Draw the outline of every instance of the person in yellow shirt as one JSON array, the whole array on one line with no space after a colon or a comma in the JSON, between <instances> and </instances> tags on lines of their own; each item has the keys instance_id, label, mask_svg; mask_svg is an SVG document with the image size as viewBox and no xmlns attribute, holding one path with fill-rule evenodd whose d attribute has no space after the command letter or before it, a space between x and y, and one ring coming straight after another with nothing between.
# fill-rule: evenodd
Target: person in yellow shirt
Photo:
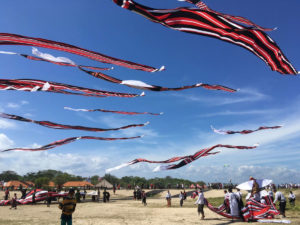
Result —
<instances>
[{"instance_id":1,"label":"person in yellow shirt","mask_svg":"<svg viewBox=\"0 0 300 225\"><path fill-rule=\"evenodd\" d=\"M63 210L62 211L61 220L61 225L72 225L72 214L75 210L76 206L76 201L74 198L74 193L75 193L74 189L70 189L68 194L63 200L63 201L59 203L59 209Z\"/></svg>"}]
</instances>

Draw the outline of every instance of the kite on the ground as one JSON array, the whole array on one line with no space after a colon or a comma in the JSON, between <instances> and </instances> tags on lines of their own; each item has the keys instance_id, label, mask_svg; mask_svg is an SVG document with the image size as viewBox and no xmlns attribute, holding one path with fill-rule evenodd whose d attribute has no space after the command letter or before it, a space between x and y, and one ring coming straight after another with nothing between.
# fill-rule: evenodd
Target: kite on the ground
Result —
<instances>
[{"instance_id":1,"label":"kite on the ground","mask_svg":"<svg viewBox=\"0 0 300 225\"><path fill-rule=\"evenodd\" d=\"M97 128L89 127L74 125L68 125L60 124L48 121L37 121L25 118L20 116L9 114L4 113L0 113L0 117L8 119L10 119L25 122L35 123L36 124L50 128L57 129L70 129L88 131L97 132L112 131L125 129L135 127L141 127L145 126L149 124L149 122L147 122L143 124L132 124L121 127L115 128Z\"/></svg>"},{"instance_id":2,"label":"kite on the ground","mask_svg":"<svg viewBox=\"0 0 300 225\"><path fill-rule=\"evenodd\" d=\"M223 130L216 129L212 126L211 125L212 130L216 133L225 135L228 134L234 134L238 133L241 134L247 134L255 132L260 130L275 129L281 128L283 126L272 126L270 127L266 126L262 126L254 130L245 130L239 131Z\"/></svg>"},{"instance_id":3,"label":"kite on the ground","mask_svg":"<svg viewBox=\"0 0 300 225\"><path fill-rule=\"evenodd\" d=\"M0 152L15 151L44 151L52 149L63 145L71 143L75 141L83 139L96 140L114 141L119 140L125 140L141 138L142 136L129 137L113 138L96 137L92 136L81 136L79 137L72 137L56 141L46 145L36 148L14 148L3 150Z\"/></svg>"},{"instance_id":4,"label":"kite on the ground","mask_svg":"<svg viewBox=\"0 0 300 225\"><path fill-rule=\"evenodd\" d=\"M135 112L119 111L110 110L100 109L76 109L69 107L64 107L64 109L74 111L91 112L97 112L97 111L101 112L105 112L121 114L128 115L137 115L141 114L145 115L143 114L154 115L161 115L164 113L159 113L143 112Z\"/></svg>"},{"instance_id":5,"label":"kite on the ground","mask_svg":"<svg viewBox=\"0 0 300 225\"><path fill-rule=\"evenodd\" d=\"M24 79L0 79L0 90L9 90L28 91L32 92L39 91L51 92L64 94L79 95L94 97L105 97L109 96L120 97L133 97L144 96L144 92L139 95L137 94L133 94L114 92L105 91L87 88L80 87L66 84L54 82L40 80Z\"/></svg>"},{"instance_id":6,"label":"kite on the ground","mask_svg":"<svg viewBox=\"0 0 300 225\"><path fill-rule=\"evenodd\" d=\"M64 57L55 57L49 54L40 52L38 49L33 47L32 49L32 53L39 57L31 56L26 54L16 53L17 52L0 51L0 54L14 55L18 55L30 60L41 61L52 63L57 65L75 67L81 67L89 69L98 70L109 70L114 68L103 68L91 66L78 65L74 62L68 58Z\"/></svg>"},{"instance_id":7,"label":"kite on the ground","mask_svg":"<svg viewBox=\"0 0 300 225\"><path fill-rule=\"evenodd\" d=\"M122 164L116 167L107 169L105 173L108 173L112 171L120 169L127 166L142 162L153 163L169 163L176 162L180 160L183 160L177 164L173 164L165 166L160 166L156 167L153 171L169 170L173 169L177 169L186 165L202 157L212 155L219 153L220 152L211 152L213 149L218 148L222 148L220 147L226 148L247 149L253 149L257 147L258 146L257 144L253 146L240 146L228 145L218 144L208 148L206 148L196 152L196 154L183 156L175 157L162 161L153 161L141 158L136 159L131 161L127 163Z\"/></svg>"},{"instance_id":8,"label":"kite on the ground","mask_svg":"<svg viewBox=\"0 0 300 225\"><path fill-rule=\"evenodd\" d=\"M231 88L220 85L213 85L201 83L193 84L195 85L186 86L175 88L170 88L147 84L141 81L135 80L120 80L111 76L109 76L100 72L97 72L89 71L79 67L79 69L97 78L99 78L113 83L122 84L130 87L144 90L155 91L177 91L194 88L202 87L206 89L213 90L221 90L229 92L236 92L236 90Z\"/></svg>"},{"instance_id":9,"label":"kite on the ground","mask_svg":"<svg viewBox=\"0 0 300 225\"><path fill-rule=\"evenodd\" d=\"M97 52L81 48L76 46L61 42L58 42L50 40L19 35L15 34L7 33L0 33L0 45L21 45L39 47L47 48L55 50L62 51L86 57L99 62L112 64L125 67L132 69L145 71L148 72L154 72L164 70L164 65L159 69L154 68L149 66L136 63L116 58L111 57Z\"/></svg>"},{"instance_id":10,"label":"kite on the ground","mask_svg":"<svg viewBox=\"0 0 300 225\"><path fill-rule=\"evenodd\" d=\"M169 28L185 32L212 37L231 43L235 44L250 51L268 64L273 71L277 71L282 74L297 74L298 72L292 65L284 55L278 46L263 30L268 30L261 27L242 17L237 17L219 13L209 9L202 1L190 0L186 1L200 6L202 8L191 8L183 7L172 9L155 9L137 3L132 0L113 0L113 2L122 7L141 15L154 22L159 23ZM248 25L246 26L240 24L242 24Z\"/></svg>"}]
</instances>

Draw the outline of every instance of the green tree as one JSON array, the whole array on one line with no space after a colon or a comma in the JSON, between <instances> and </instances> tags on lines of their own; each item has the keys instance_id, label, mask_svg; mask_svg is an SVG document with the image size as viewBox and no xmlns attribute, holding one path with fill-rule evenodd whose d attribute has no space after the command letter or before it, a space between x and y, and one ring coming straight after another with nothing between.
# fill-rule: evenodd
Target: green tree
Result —
<instances>
[{"instance_id":1,"label":"green tree","mask_svg":"<svg viewBox=\"0 0 300 225\"><path fill-rule=\"evenodd\" d=\"M91 177L91 183L94 185L98 184L99 180L99 176L97 175L95 175Z\"/></svg>"},{"instance_id":2,"label":"green tree","mask_svg":"<svg viewBox=\"0 0 300 225\"><path fill-rule=\"evenodd\" d=\"M35 180L35 187L38 188L47 187L49 184L50 179L47 177L40 177L36 179Z\"/></svg>"},{"instance_id":3,"label":"green tree","mask_svg":"<svg viewBox=\"0 0 300 225\"><path fill-rule=\"evenodd\" d=\"M3 171L0 175L0 180L2 180L6 182L12 180L20 180L21 178L21 176L16 173L17 172L11 171L7 170L9 171Z\"/></svg>"}]
</instances>

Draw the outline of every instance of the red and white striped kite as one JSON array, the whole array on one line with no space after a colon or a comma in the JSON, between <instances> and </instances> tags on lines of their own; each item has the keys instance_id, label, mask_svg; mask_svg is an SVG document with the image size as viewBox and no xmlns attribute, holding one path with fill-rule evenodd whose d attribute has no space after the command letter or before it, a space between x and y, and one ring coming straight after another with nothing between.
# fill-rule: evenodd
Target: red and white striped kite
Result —
<instances>
[{"instance_id":1,"label":"red and white striped kite","mask_svg":"<svg viewBox=\"0 0 300 225\"><path fill-rule=\"evenodd\" d=\"M145 96L144 92L139 95L137 94L133 94L114 92L105 91L87 88L80 87L66 84L54 82L40 80L24 79L0 79L0 90L9 90L28 91L32 92L41 91L58 93L65 94L76 95L80 95L94 97L106 97L110 96L117 97L126 97L130 98L132 97Z\"/></svg>"},{"instance_id":2,"label":"red and white striped kite","mask_svg":"<svg viewBox=\"0 0 300 225\"><path fill-rule=\"evenodd\" d=\"M144 90L155 91L177 91L194 88L202 87L206 89L213 90L220 90L230 92L236 92L236 90L231 88L220 85L213 85L201 83L193 84L195 85L186 86L175 88L162 87L160 86L147 84L141 81L135 80L120 80L111 76L98 72L89 71L79 67L79 69L97 78L98 78L114 83L125 85L130 87Z\"/></svg>"},{"instance_id":3,"label":"red and white striped kite","mask_svg":"<svg viewBox=\"0 0 300 225\"><path fill-rule=\"evenodd\" d=\"M191 3L197 4L201 8L189 8L183 7L172 9L155 9L137 3L132 0L113 0L113 2L122 7L141 15L154 22L159 23L169 28L185 32L212 37L240 46L250 51L264 61L274 71L276 71L282 74L298 74L298 72L288 60L278 46L263 30L267 30L242 17L231 16L210 10L202 1L187 0ZM242 23L248 26L240 25Z\"/></svg>"},{"instance_id":4,"label":"red and white striped kite","mask_svg":"<svg viewBox=\"0 0 300 225\"><path fill-rule=\"evenodd\" d=\"M106 170L106 174L112 171L120 169L127 166L142 162L153 163L169 163L176 162L180 160L182 160L177 164L173 164L165 166L160 166L156 167L153 171L169 170L173 169L177 169L186 165L202 157L212 155L219 153L220 152L211 152L213 149L222 147L225 148L247 149L253 149L257 147L258 146L257 144L253 146L240 146L228 145L218 144L209 148L203 149L199 151L198 151L192 155L181 156L175 157L162 161L154 161L141 158L136 159L131 161L127 163L122 164L116 167L112 168Z\"/></svg>"},{"instance_id":5,"label":"red and white striped kite","mask_svg":"<svg viewBox=\"0 0 300 225\"><path fill-rule=\"evenodd\" d=\"M273 129L277 129L283 127L281 126L272 126L270 127L266 126L262 126L254 130L245 130L239 131L223 130L216 129L212 126L211 125L212 130L216 133L225 135L228 134L237 134L235 133L243 134L247 134L262 130Z\"/></svg>"},{"instance_id":6,"label":"red and white striped kite","mask_svg":"<svg viewBox=\"0 0 300 225\"><path fill-rule=\"evenodd\" d=\"M142 115L140 114L146 115L144 114L153 115L160 115L164 114L162 112L160 113L141 112L135 112L119 111L110 110L100 109L76 109L69 107L64 107L64 109L73 111L92 112L97 112L97 111L101 112L105 112L121 114L128 115Z\"/></svg>"},{"instance_id":7,"label":"red and white striped kite","mask_svg":"<svg viewBox=\"0 0 300 225\"><path fill-rule=\"evenodd\" d=\"M147 122L143 124L132 124L117 128L97 128L89 127L74 125L68 125L60 124L48 121L37 121L25 118L20 116L9 114L4 113L0 113L0 117L24 122L28 122L33 123L46 127L54 129L62 129L67 130L71 129L76 130L90 131L95 132L99 132L112 131L125 129L135 127L141 127L145 126L149 124L149 122Z\"/></svg>"},{"instance_id":8,"label":"red and white striped kite","mask_svg":"<svg viewBox=\"0 0 300 225\"><path fill-rule=\"evenodd\" d=\"M63 145L71 143L75 141L84 139L95 140L115 141L118 140L125 140L141 138L142 136L129 137L113 138L96 137L92 136L81 136L79 137L72 137L56 141L46 145L36 148L14 148L3 150L0 152L15 151L44 151L52 149Z\"/></svg>"},{"instance_id":9,"label":"red and white striped kite","mask_svg":"<svg viewBox=\"0 0 300 225\"><path fill-rule=\"evenodd\" d=\"M99 62L112 64L125 67L132 69L145 71L150 72L154 72L164 70L164 66L158 69L148 66L132 62L116 58L111 57L100 53L82 48L72 45L66 43L60 42L39 38L37 38L8 33L0 33L0 45L19 45L32 46L52 49L55 50L62 51L86 57Z\"/></svg>"}]
</instances>

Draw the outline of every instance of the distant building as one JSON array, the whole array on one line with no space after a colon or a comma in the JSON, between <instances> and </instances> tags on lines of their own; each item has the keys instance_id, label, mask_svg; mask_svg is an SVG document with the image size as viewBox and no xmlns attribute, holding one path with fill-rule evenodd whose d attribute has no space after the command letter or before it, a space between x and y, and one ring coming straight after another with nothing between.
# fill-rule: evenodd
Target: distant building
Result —
<instances>
[{"instance_id":1,"label":"distant building","mask_svg":"<svg viewBox=\"0 0 300 225\"><path fill-rule=\"evenodd\" d=\"M78 188L85 189L83 188L89 189L94 186L94 185L89 182L85 181L69 181L65 183L64 182L63 187L68 188Z\"/></svg>"},{"instance_id":2,"label":"distant building","mask_svg":"<svg viewBox=\"0 0 300 225\"><path fill-rule=\"evenodd\" d=\"M26 182L22 181L13 180L11 181L5 182L3 186L5 190L7 188L14 190L17 190L21 188L26 189L34 187L35 184L33 182L27 181Z\"/></svg>"},{"instance_id":3,"label":"distant building","mask_svg":"<svg viewBox=\"0 0 300 225\"><path fill-rule=\"evenodd\" d=\"M94 186L98 188L106 188L110 189L113 188L113 185L106 180L102 178L99 182L99 183Z\"/></svg>"}]
</instances>

